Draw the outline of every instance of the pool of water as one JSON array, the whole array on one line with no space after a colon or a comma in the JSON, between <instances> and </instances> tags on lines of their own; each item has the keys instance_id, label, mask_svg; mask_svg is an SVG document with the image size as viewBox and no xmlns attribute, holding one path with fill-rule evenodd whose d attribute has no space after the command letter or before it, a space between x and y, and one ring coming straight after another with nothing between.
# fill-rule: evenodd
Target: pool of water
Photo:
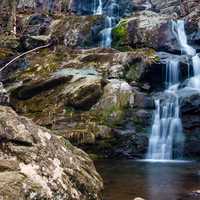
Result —
<instances>
[{"instance_id":1,"label":"pool of water","mask_svg":"<svg viewBox=\"0 0 200 200\"><path fill-rule=\"evenodd\" d=\"M145 198L143 199L148 200L175 200L179 199L185 193L189 193L200 189L200 163L194 162L159 162L161 163L154 162L134 161L128 160L124 161L114 160L107 160L105 161L99 161L95 162L97 170L98 170L104 180L104 200L132 200L137 197Z\"/></svg>"}]
</instances>

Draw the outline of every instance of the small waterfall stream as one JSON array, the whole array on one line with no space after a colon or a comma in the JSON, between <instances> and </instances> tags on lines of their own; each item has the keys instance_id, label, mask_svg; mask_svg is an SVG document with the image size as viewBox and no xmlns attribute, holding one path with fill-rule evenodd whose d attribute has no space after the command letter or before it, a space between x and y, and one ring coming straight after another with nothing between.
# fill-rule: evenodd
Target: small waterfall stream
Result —
<instances>
[{"instance_id":1,"label":"small waterfall stream","mask_svg":"<svg viewBox=\"0 0 200 200\"><path fill-rule=\"evenodd\" d=\"M100 43L100 47L105 48L110 48L112 43L112 30L117 23L117 22L119 18L119 7L116 1L117 0L112 0L109 2L108 3L105 9L104 9L102 0L94 0L93 11L93 15L104 15L105 17L105 21L103 30L101 30L100 35L101 39Z\"/></svg>"},{"instance_id":2,"label":"small waterfall stream","mask_svg":"<svg viewBox=\"0 0 200 200\"><path fill-rule=\"evenodd\" d=\"M103 9L102 0L94 0L93 11L93 15L102 15L103 13Z\"/></svg>"},{"instance_id":3,"label":"small waterfall stream","mask_svg":"<svg viewBox=\"0 0 200 200\"><path fill-rule=\"evenodd\" d=\"M179 78L179 64L178 60L171 59L168 63L166 67L166 86L167 88L164 92L164 98L159 97L155 102L156 107L152 130L149 142L148 152L146 158L152 160L163 160L180 159L184 143L184 137L182 129L182 123L180 117L179 98L178 94ZM187 38L185 31L184 22L182 19L177 21L172 21L172 31L176 38L181 48L182 53L186 54L192 61L193 77L189 78L187 86L190 89L200 90L200 59L194 48L188 45ZM176 145L176 151L173 150Z\"/></svg>"},{"instance_id":4,"label":"small waterfall stream","mask_svg":"<svg viewBox=\"0 0 200 200\"><path fill-rule=\"evenodd\" d=\"M168 87L164 92L164 99L156 99L155 102L156 109L155 114L152 130L151 136L149 142L149 146L148 150L147 159L160 160L169 160L174 157L178 157L181 153L182 146L184 139L182 131L182 125L181 120L179 114L179 99L176 93L179 80L179 62L176 60L170 60L166 67L166 84ZM175 144L178 146L179 152L175 152L179 155L173 155L173 148Z\"/></svg>"}]
</instances>

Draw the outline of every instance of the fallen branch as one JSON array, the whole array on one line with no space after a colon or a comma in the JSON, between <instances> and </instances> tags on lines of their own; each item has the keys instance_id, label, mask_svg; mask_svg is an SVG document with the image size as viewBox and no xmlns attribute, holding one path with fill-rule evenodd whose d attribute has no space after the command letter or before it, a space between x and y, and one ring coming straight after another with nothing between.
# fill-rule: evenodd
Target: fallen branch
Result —
<instances>
[{"instance_id":1,"label":"fallen branch","mask_svg":"<svg viewBox=\"0 0 200 200\"><path fill-rule=\"evenodd\" d=\"M1 72L5 69L11 64L20 58L28 54L41 49L49 47L51 44L52 43L48 44L47 44L33 49L23 53L20 55L16 57L9 62L0 69L0 73Z\"/></svg>"}]
</instances>

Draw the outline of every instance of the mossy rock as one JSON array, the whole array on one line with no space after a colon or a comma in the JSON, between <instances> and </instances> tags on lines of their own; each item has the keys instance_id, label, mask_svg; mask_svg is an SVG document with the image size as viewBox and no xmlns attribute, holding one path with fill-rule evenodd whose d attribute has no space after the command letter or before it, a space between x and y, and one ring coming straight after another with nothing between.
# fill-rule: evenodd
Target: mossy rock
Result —
<instances>
[{"instance_id":1,"label":"mossy rock","mask_svg":"<svg viewBox=\"0 0 200 200\"><path fill-rule=\"evenodd\" d=\"M112 30L112 35L113 39L112 43L112 47L120 50L129 50L128 45L128 33L127 29L128 25L128 20L121 20L117 26Z\"/></svg>"}]
</instances>

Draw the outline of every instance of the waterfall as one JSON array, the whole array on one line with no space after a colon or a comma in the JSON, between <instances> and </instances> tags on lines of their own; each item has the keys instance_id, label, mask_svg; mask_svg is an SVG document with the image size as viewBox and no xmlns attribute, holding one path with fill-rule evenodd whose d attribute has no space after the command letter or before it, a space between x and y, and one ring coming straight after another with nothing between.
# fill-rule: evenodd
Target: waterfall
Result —
<instances>
[{"instance_id":1,"label":"waterfall","mask_svg":"<svg viewBox=\"0 0 200 200\"><path fill-rule=\"evenodd\" d=\"M93 11L93 15L102 15L103 13L103 7L102 0L94 0Z\"/></svg>"},{"instance_id":2,"label":"waterfall","mask_svg":"<svg viewBox=\"0 0 200 200\"><path fill-rule=\"evenodd\" d=\"M112 39L112 23L113 25L112 20L113 22L112 17L108 16L106 16L105 21L105 28L102 30L100 34L101 34L101 41L100 46L103 48L107 48L111 47Z\"/></svg>"},{"instance_id":3,"label":"waterfall","mask_svg":"<svg viewBox=\"0 0 200 200\"><path fill-rule=\"evenodd\" d=\"M107 8L105 20L105 24L104 29L100 32L101 38L100 46L103 48L110 48L112 43L112 30L115 26L119 17L119 7L117 3L116 4L116 0L112 0Z\"/></svg>"},{"instance_id":4,"label":"waterfall","mask_svg":"<svg viewBox=\"0 0 200 200\"><path fill-rule=\"evenodd\" d=\"M147 159L156 160L168 160L180 158L181 152L183 148L184 141L184 137L182 129L182 123L180 117L179 98L178 94L179 78L179 62L175 59L171 59L166 66L166 84L167 88L164 92L164 99L160 98L156 99L155 102L156 107L154 119L152 127L151 135L149 140L149 144L147 156L146 155ZM187 37L185 30L185 25L183 20L179 20L177 21L172 21L172 31L178 42L181 48L182 53L186 54L192 61L193 76L189 78L188 83L186 87L197 90L200 90L200 59L195 49L188 44ZM175 153L174 148L178 149Z\"/></svg>"},{"instance_id":5,"label":"waterfall","mask_svg":"<svg viewBox=\"0 0 200 200\"><path fill-rule=\"evenodd\" d=\"M179 80L179 62L176 60L170 60L166 66L166 84L168 87L164 92L164 96L168 97L163 99L156 99L155 102L156 109L155 112L154 121L152 127L151 135L149 140L149 144L147 156L147 159L158 160L169 160L174 157L178 157L180 155L173 155L173 149L174 145L177 145L181 151L184 138L182 131L182 125L181 120L179 116L179 99L176 93Z\"/></svg>"},{"instance_id":6,"label":"waterfall","mask_svg":"<svg viewBox=\"0 0 200 200\"><path fill-rule=\"evenodd\" d=\"M185 31L185 27L184 22L183 20L179 20L177 21L172 21L172 29L173 33L178 41L178 42L180 46L182 51L188 55L193 56L196 54L196 50L190 46L188 44L187 37Z\"/></svg>"},{"instance_id":7,"label":"waterfall","mask_svg":"<svg viewBox=\"0 0 200 200\"><path fill-rule=\"evenodd\" d=\"M178 60L174 60L172 59L168 61L166 67L166 86L168 87L173 85L179 82L179 64Z\"/></svg>"},{"instance_id":8,"label":"waterfall","mask_svg":"<svg viewBox=\"0 0 200 200\"><path fill-rule=\"evenodd\" d=\"M197 53L196 55L192 57L193 74L193 77L189 79L188 83L188 87L195 89L200 90L200 59Z\"/></svg>"}]
</instances>

